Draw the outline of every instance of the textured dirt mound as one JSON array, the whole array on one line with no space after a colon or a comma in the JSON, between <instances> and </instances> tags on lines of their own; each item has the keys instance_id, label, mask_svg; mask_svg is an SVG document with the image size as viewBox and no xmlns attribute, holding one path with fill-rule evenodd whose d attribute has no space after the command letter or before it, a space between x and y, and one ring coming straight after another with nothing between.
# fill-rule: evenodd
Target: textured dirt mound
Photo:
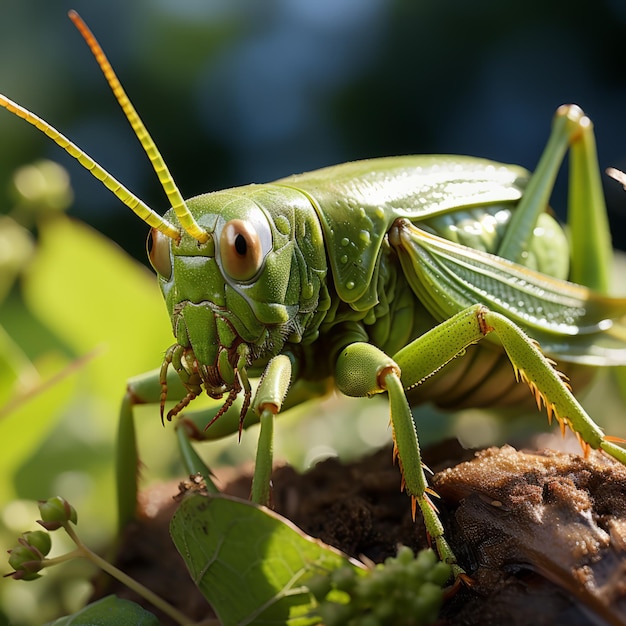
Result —
<instances>
[{"instance_id":1,"label":"textured dirt mound","mask_svg":"<svg viewBox=\"0 0 626 626\"><path fill-rule=\"evenodd\" d=\"M485 450L475 456L451 442L425 452L425 462L437 472L431 481L442 499L437 502L451 545L474 582L472 588L462 588L446 602L440 624L534 624L626 624L626 468L597 453L586 459L578 455L552 452L524 453L507 446ZM355 557L363 555L377 562L394 553L399 542L418 550L428 544L421 520L412 523L407 496L399 491L400 478L389 448L359 462L345 466L335 459L326 460L303 476L285 466L274 473L274 508L309 533ZM197 620L207 616L206 606L195 590L170 542L166 527L173 510L171 488L148 494L153 506L162 502L159 513L130 530L119 561L123 568L152 587ZM248 475L233 480L226 491L246 498L251 484Z\"/></svg>"},{"instance_id":2,"label":"textured dirt mound","mask_svg":"<svg viewBox=\"0 0 626 626\"><path fill-rule=\"evenodd\" d=\"M599 454L591 454L589 458L555 452L525 453L506 447L483 451L472 461L439 473L433 481L438 491L454 513L455 537L454 546L475 580L474 593L462 607L454 600L458 612L453 623L478 624L477 614L483 614L483 623L534 624L626 624L626 468Z\"/></svg>"}]
</instances>

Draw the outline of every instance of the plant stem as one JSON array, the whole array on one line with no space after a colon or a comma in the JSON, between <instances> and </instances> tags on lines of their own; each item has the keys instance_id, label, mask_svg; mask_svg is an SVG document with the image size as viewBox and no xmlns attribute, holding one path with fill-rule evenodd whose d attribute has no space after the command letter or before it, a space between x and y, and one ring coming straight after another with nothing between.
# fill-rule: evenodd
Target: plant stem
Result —
<instances>
[{"instance_id":1,"label":"plant stem","mask_svg":"<svg viewBox=\"0 0 626 626\"><path fill-rule=\"evenodd\" d=\"M183 626L188 626L194 623L192 620L152 591L101 557L86 546L80 539L68 521L63 526L67 533L77 546L78 549L61 557L54 559L47 560L48 563L53 560L60 561L79 556L86 558L107 573L148 601L157 608L172 619Z\"/></svg>"},{"instance_id":2,"label":"plant stem","mask_svg":"<svg viewBox=\"0 0 626 626\"><path fill-rule=\"evenodd\" d=\"M83 550L79 548L62 555L52 558L45 558L42 562L45 567L50 567L64 562L72 559L85 556Z\"/></svg>"}]
</instances>

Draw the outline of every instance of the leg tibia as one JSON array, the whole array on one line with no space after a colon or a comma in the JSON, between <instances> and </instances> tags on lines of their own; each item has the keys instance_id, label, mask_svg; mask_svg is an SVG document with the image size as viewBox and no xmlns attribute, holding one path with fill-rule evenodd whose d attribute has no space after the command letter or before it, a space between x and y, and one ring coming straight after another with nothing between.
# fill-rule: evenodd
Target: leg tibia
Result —
<instances>
[{"instance_id":1,"label":"leg tibia","mask_svg":"<svg viewBox=\"0 0 626 626\"><path fill-rule=\"evenodd\" d=\"M255 411L260 417L260 429L252 487L251 501L268 506L270 498L270 482L273 460L273 442L274 420L276 415L281 409L291 381L292 369L291 363L288 357L284 355L278 355L269 361L256 392L253 407Z\"/></svg>"},{"instance_id":2,"label":"leg tibia","mask_svg":"<svg viewBox=\"0 0 626 626\"><path fill-rule=\"evenodd\" d=\"M464 572L457 564L456 557L444 537L444 529L437 512L429 496L429 492L434 493L428 488L421 458L420 449L415 426L401 381L395 371L389 370L382 381L388 392L390 404L390 411L395 449L402 473L404 486L408 494L420 508L428 534L436 546L440 559L452 566L455 578Z\"/></svg>"},{"instance_id":3,"label":"leg tibia","mask_svg":"<svg viewBox=\"0 0 626 626\"><path fill-rule=\"evenodd\" d=\"M125 528L128 523L135 519L136 514L138 487L138 466L139 462L133 413L134 399L130 388L123 398L118 425L116 448L116 464L115 468L116 476L118 523L120 529Z\"/></svg>"},{"instance_id":4,"label":"leg tibia","mask_svg":"<svg viewBox=\"0 0 626 626\"><path fill-rule=\"evenodd\" d=\"M608 292L610 284L610 275L613 264L613 253L605 200L603 191L592 122L584 115L579 122L580 131L572 143L569 164L568 219L570 236L571 260L570 280L604 293Z\"/></svg>"},{"instance_id":5,"label":"leg tibia","mask_svg":"<svg viewBox=\"0 0 626 626\"><path fill-rule=\"evenodd\" d=\"M413 502L413 507L418 506L422 512L427 532L436 545L439 556L442 560L452 565L455 576L462 574L462 569L457 565L455 556L443 537L443 528L436 511L429 498L429 490L423 468L416 429L400 376L400 369L393 359L371 344L355 342L340 351L336 367L336 379L338 388L348 395L361 397L387 391L390 405L390 413L394 444L394 455L398 460L401 469L403 485Z\"/></svg>"},{"instance_id":6,"label":"leg tibia","mask_svg":"<svg viewBox=\"0 0 626 626\"><path fill-rule=\"evenodd\" d=\"M599 169L592 123L577 105L562 105L554 116L550 137L538 164L527 185L508 226L497 253L501 257L522 263L522 255L533 235L539 214L546 212L556 177L568 148L570 153L568 205L568 224L570 235L571 261L570 280L602 292L608 292L612 262L611 239Z\"/></svg>"},{"instance_id":7,"label":"leg tibia","mask_svg":"<svg viewBox=\"0 0 626 626\"><path fill-rule=\"evenodd\" d=\"M603 438L602 431L591 419L573 395L564 377L555 367L553 362L544 356L538 345L534 342L516 325L502 315L487 310L483 312L484 319L490 330L493 330L500 340L510 359L517 376L527 383L535 397L539 407L544 404L550 418L554 415L559 421L571 427L573 431L579 435L585 443L595 449L599 448Z\"/></svg>"}]
</instances>

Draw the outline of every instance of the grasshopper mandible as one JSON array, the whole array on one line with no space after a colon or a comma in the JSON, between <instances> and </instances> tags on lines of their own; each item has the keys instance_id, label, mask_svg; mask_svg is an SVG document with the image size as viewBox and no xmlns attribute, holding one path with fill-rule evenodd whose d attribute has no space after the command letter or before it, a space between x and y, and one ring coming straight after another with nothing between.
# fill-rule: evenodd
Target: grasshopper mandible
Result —
<instances>
[{"instance_id":1,"label":"grasshopper mandible","mask_svg":"<svg viewBox=\"0 0 626 626\"><path fill-rule=\"evenodd\" d=\"M326 392L333 385L346 395L364 397L386 392L389 398L394 447L414 513L418 506L441 559L451 564L456 575L464 573L445 539L424 472L410 404L425 400L448 406L500 406L519 402L530 388L538 406L576 434L584 450L600 449L626 464L626 451L602 432L577 401L570 387L596 367L626 365L626 299L607 297L611 245L591 122L576 105L558 108L548 144L533 175L522 168L464 156L407 156L346 163L260 185L249 185L184 200L96 40L75 12L69 15L85 39L151 161L173 207L162 218L55 128L2 95L0 105L44 132L86 168L151 227L149 256L165 299L176 340L159 371L131 380L121 411L118 468L120 523L128 521L135 511L137 453L134 441L133 406L138 403L160 403L162 418L166 400L176 403L166 416L171 420L202 392L225 402L220 410L179 419L182 448L192 457L187 435L210 439L261 421L252 493L255 502L268 503L274 416L299 402ZM572 172L567 216L574 251L568 264L566 237L547 209L554 178L568 149ZM250 379L261 376L255 394Z\"/></svg>"}]
</instances>

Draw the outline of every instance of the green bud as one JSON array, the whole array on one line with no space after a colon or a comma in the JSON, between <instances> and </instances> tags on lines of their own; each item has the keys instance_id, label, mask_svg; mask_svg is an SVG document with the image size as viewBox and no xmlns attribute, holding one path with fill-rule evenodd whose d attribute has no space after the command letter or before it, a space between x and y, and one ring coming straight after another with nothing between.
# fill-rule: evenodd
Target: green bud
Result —
<instances>
[{"instance_id":1,"label":"green bud","mask_svg":"<svg viewBox=\"0 0 626 626\"><path fill-rule=\"evenodd\" d=\"M379 578L370 573L367 576L360 578L352 593L353 597L358 600L369 601L383 593L384 589L380 582Z\"/></svg>"},{"instance_id":2,"label":"green bud","mask_svg":"<svg viewBox=\"0 0 626 626\"><path fill-rule=\"evenodd\" d=\"M435 566L436 563L438 563L438 559L435 553L432 549L426 549L418 552L416 559L419 564L423 567L425 571Z\"/></svg>"},{"instance_id":3,"label":"green bud","mask_svg":"<svg viewBox=\"0 0 626 626\"><path fill-rule=\"evenodd\" d=\"M10 550L9 551L9 563L15 570L11 575L14 579L29 580L33 580L41 576L36 573L43 568L43 558L36 548L22 544Z\"/></svg>"},{"instance_id":4,"label":"green bud","mask_svg":"<svg viewBox=\"0 0 626 626\"><path fill-rule=\"evenodd\" d=\"M430 623L436 620L441 605L443 600L443 592L441 588L433 583L425 582L420 588L418 593L411 600L411 613L420 618L424 622Z\"/></svg>"},{"instance_id":5,"label":"green bud","mask_svg":"<svg viewBox=\"0 0 626 626\"><path fill-rule=\"evenodd\" d=\"M36 549L42 557L46 556L49 552L51 548L51 539L49 533L42 531L30 531L23 533L22 538L28 545Z\"/></svg>"},{"instance_id":6,"label":"green bud","mask_svg":"<svg viewBox=\"0 0 626 626\"><path fill-rule=\"evenodd\" d=\"M414 560L415 556L414 552L410 547L406 546L400 546L396 557L398 562L403 565L407 565Z\"/></svg>"},{"instance_id":7,"label":"green bud","mask_svg":"<svg viewBox=\"0 0 626 626\"><path fill-rule=\"evenodd\" d=\"M427 580L429 575L432 568L428 569L428 566L424 564L424 562L417 559L405 567L409 577L416 582L419 581Z\"/></svg>"},{"instance_id":8,"label":"green bud","mask_svg":"<svg viewBox=\"0 0 626 626\"><path fill-rule=\"evenodd\" d=\"M56 163L46 160L41 160L31 164L21 167L13 174L13 192L16 200L21 207L25 207L42 214L51 210L64 211L70 206L73 196L67 171Z\"/></svg>"},{"instance_id":9,"label":"green bud","mask_svg":"<svg viewBox=\"0 0 626 626\"><path fill-rule=\"evenodd\" d=\"M349 566L344 566L332 572L332 584L338 589L344 591L349 591L354 587L356 576L356 574L353 568Z\"/></svg>"},{"instance_id":10,"label":"green bud","mask_svg":"<svg viewBox=\"0 0 626 626\"><path fill-rule=\"evenodd\" d=\"M432 582L440 586L444 585L452 575L452 571L449 565L445 563L441 562L437 562L431 570L428 575L427 579Z\"/></svg>"},{"instance_id":11,"label":"green bud","mask_svg":"<svg viewBox=\"0 0 626 626\"><path fill-rule=\"evenodd\" d=\"M348 605L332 603L333 602L323 602L315 611L325 626L339 626L347 624L353 615L351 610Z\"/></svg>"},{"instance_id":12,"label":"green bud","mask_svg":"<svg viewBox=\"0 0 626 626\"><path fill-rule=\"evenodd\" d=\"M373 608L373 614L383 623L391 621L396 613L395 612L395 608L394 599L388 597L379 599L376 604Z\"/></svg>"},{"instance_id":13,"label":"green bud","mask_svg":"<svg viewBox=\"0 0 626 626\"><path fill-rule=\"evenodd\" d=\"M45 501L39 501L38 504L42 519L37 522L48 530L52 531L59 528L69 521L77 524L77 514L74 508L63 498L59 496L55 496Z\"/></svg>"},{"instance_id":14,"label":"green bud","mask_svg":"<svg viewBox=\"0 0 626 626\"><path fill-rule=\"evenodd\" d=\"M323 600L329 592L331 588L331 583L328 575L316 575L307 581L306 584L309 590L318 601Z\"/></svg>"}]
</instances>

